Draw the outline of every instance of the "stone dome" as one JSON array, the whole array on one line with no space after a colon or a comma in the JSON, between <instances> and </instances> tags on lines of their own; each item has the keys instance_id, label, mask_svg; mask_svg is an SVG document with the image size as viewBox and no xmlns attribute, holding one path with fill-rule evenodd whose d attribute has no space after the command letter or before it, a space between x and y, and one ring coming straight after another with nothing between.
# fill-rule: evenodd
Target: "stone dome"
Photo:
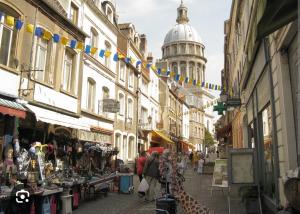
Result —
<instances>
[{"instance_id":1,"label":"stone dome","mask_svg":"<svg viewBox=\"0 0 300 214\"><path fill-rule=\"evenodd\" d=\"M169 31L165 37L164 41L164 45L175 42L184 41L200 43L202 43L202 41L196 30L190 24L186 23L181 23L177 24Z\"/></svg>"}]
</instances>

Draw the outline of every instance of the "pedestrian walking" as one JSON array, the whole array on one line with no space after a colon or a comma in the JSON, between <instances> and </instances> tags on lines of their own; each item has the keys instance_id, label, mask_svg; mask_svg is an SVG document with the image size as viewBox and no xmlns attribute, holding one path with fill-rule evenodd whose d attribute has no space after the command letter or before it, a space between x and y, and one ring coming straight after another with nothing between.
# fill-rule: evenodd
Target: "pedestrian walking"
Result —
<instances>
[{"instance_id":1,"label":"pedestrian walking","mask_svg":"<svg viewBox=\"0 0 300 214\"><path fill-rule=\"evenodd\" d=\"M199 157L197 152L194 152L193 157L193 168L195 172L197 169L197 168Z\"/></svg>"},{"instance_id":2,"label":"pedestrian walking","mask_svg":"<svg viewBox=\"0 0 300 214\"><path fill-rule=\"evenodd\" d=\"M165 149L159 160L159 168L161 177L160 182L162 186L162 188L165 188L167 194L170 194L170 185L172 173L172 164L170 159L170 155L171 153L169 149Z\"/></svg>"},{"instance_id":3,"label":"pedestrian walking","mask_svg":"<svg viewBox=\"0 0 300 214\"><path fill-rule=\"evenodd\" d=\"M190 152L189 157L191 168L193 167L193 152Z\"/></svg>"},{"instance_id":4,"label":"pedestrian walking","mask_svg":"<svg viewBox=\"0 0 300 214\"><path fill-rule=\"evenodd\" d=\"M139 177L140 183L143 178L142 173L143 175L143 171L146 161L146 153L147 152L143 151L142 150L141 155L138 159L137 162L137 174Z\"/></svg>"},{"instance_id":5,"label":"pedestrian walking","mask_svg":"<svg viewBox=\"0 0 300 214\"><path fill-rule=\"evenodd\" d=\"M203 169L204 161L202 157L201 156L198 162L198 171L197 169L198 174L202 174L203 173Z\"/></svg>"},{"instance_id":6,"label":"pedestrian walking","mask_svg":"<svg viewBox=\"0 0 300 214\"><path fill-rule=\"evenodd\" d=\"M146 161L143 172L143 174L149 186L149 188L145 196L145 201L154 201L155 198L154 197L155 189L158 181L160 177L159 166L159 156L158 152L154 151L151 155Z\"/></svg>"}]
</instances>

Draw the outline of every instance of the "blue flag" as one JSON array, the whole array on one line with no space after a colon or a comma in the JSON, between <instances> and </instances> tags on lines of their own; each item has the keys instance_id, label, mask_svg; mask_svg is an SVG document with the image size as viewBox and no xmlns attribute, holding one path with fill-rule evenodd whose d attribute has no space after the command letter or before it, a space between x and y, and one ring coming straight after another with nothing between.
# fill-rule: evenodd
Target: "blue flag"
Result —
<instances>
[{"instance_id":1,"label":"blue flag","mask_svg":"<svg viewBox=\"0 0 300 214\"><path fill-rule=\"evenodd\" d=\"M193 80L193 85L196 85L196 80Z\"/></svg>"},{"instance_id":2,"label":"blue flag","mask_svg":"<svg viewBox=\"0 0 300 214\"><path fill-rule=\"evenodd\" d=\"M125 63L129 63L130 62L130 58L128 57L125 58Z\"/></svg>"},{"instance_id":3,"label":"blue flag","mask_svg":"<svg viewBox=\"0 0 300 214\"><path fill-rule=\"evenodd\" d=\"M22 20L17 20L15 26L17 30L20 30L22 27L24 22L20 21Z\"/></svg>"},{"instance_id":4,"label":"blue flag","mask_svg":"<svg viewBox=\"0 0 300 214\"><path fill-rule=\"evenodd\" d=\"M58 43L60 39L60 35L56 34L54 34L53 37L53 41L56 43Z\"/></svg>"},{"instance_id":5,"label":"blue flag","mask_svg":"<svg viewBox=\"0 0 300 214\"><path fill-rule=\"evenodd\" d=\"M77 41L75 40L71 40L70 43L70 47L74 49L76 48L76 45Z\"/></svg>"},{"instance_id":6,"label":"blue flag","mask_svg":"<svg viewBox=\"0 0 300 214\"><path fill-rule=\"evenodd\" d=\"M85 53L89 54L91 50L91 46L90 45L86 45L85 52Z\"/></svg>"},{"instance_id":7,"label":"blue flag","mask_svg":"<svg viewBox=\"0 0 300 214\"><path fill-rule=\"evenodd\" d=\"M201 87L205 87L205 82L202 82Z\"/></svg>"},{"instance_id":8,"label":"blue flag","mask_svg":"<svg viewBox=\"0 0 300 214\"><path fill-rule=\"evenodd\" d=\"M168 70L166 74L168 77L170 74L170 70Z\"/></svg>"},{"instance_id":9,"label":"blue flag","mask_svg":"<svg viewBox=\"0 0 300 214\"><path fill-rule=\"evenodd\" d=\"M188 79L190 78L186 77L185 79L185 83L188 83Z\"/></svg>"},{"instance_id":10,"label":"blue flag","mask_svg":"<svg viewBox=\"0 0 300 214\"><path fill-rule=\"evenodd\" d=\"M151 64L149 62L146 66L146 68L150 68L151 66Z\"/></svg>"},{"instance_id":11,"label":"blue flag","mask_svg":"<svg viewBox=\"0 0 300 214\"><path fill-rule=\"evenodd\" d=\"M118 61L119 57L118 59L118 53L114 54L113 60L116 61Z\"/></svg>"},{"instance_id":12,"label":"blue flag","mask_svg":"<svg viewBox=\"0 0 300 214\"><path fill-rule=\"evenodd\" d=\"M157 71L158 74L161 75L161 70L160 67Z\"/></svg>"},{"instance_id":13,"label":"blue flag","mask_svg":"<svg viewBox=\"0 0 300 214\"><path fill-rule=\"evenodd\" d=\"M43 31L41 27L36 27L35 31L35 35L39 37L41 37L43 33Z\"/></svg>"},{"instance_id":14,"label":"blue flag","mask_svg":"<svg viewBox=\"0 0 300 214\"><path fill-rule=\"evenodd\" d=\"M180 77L180 75L178 73L175 77L175 81L178 82Z\"/></svg>"},{"instance_id":15,"label":"blue flag","mask_svg":"<svg viewBox=\"0 0 300 214\"><path fill-rule=\"evenodd\" d=\"M137 61L136 63L136 67L141 64L141 61Z\"/></svg>"},{"instance_id":16,"label":"blue flag","mask_svg":"<svg viewBox=\"0 0 300 214\"><path fill-rule=\"evenodd\" d=\"M99 53L99 57L103 58L105 53L105 50L103 48Z\"/></svg>"}]
</instances>

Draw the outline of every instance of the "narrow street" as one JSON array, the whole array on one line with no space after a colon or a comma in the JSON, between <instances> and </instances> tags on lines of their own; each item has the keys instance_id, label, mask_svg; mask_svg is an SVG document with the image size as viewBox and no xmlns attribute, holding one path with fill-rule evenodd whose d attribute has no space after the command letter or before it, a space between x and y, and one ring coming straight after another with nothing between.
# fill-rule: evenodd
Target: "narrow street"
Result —
<instances>
[{"instance_id":1,"label":"narrow street","mask_svg":"<svg viewBox=\"0 0 300 214\"><path fill-rule=\"evenodd\" d=\"M135 190L135 193L131 195L114 193L109 193L107 197L99 197L94 201L83 202L78 209L73 212L75 214L82 214L80 213L89 214L103 213L120 214L151 214L155 213L155 202L149 203L145 203L143 199L139 198ZM190 169L188 169L185 174L186 181L185 182L185 187L186 191L202 204L206 205L209 209L215 213L220 214L228 214L227 191L228 190L224 190L224 192L216 190L213 191L213 197L210 193L210 188L212 179L212 175L199 175L194 172ZM240 204L240 200L237 196L237 191L232 191L231 204L231 214L242 214L246 213L244 210L244 206L241 202ZM134 175L134 181L135 189L137 189L139 184L138 177ZM179 214L182 213L179 205L177 210Z\"/></svg>"}]
</instances>

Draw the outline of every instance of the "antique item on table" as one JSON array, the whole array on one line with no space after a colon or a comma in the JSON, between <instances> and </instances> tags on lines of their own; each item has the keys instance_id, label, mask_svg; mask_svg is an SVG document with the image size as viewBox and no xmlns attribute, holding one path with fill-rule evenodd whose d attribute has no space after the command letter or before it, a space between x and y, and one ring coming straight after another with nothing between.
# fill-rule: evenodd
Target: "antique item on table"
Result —
<instances>
[{"instance_id":1,"label":"antique item on table","mask_svg":"<svg viewBox=\"0 0 300 214\"><path fill-rule=\"evenodd\" d=\"M30 159L29 154L26 149L22 149L19 154L16 160L17 162L18 172L18 176L20 180L23 180L27 178L28 170L30 163L31 157Z\"/></svg>"}]
</instances>

